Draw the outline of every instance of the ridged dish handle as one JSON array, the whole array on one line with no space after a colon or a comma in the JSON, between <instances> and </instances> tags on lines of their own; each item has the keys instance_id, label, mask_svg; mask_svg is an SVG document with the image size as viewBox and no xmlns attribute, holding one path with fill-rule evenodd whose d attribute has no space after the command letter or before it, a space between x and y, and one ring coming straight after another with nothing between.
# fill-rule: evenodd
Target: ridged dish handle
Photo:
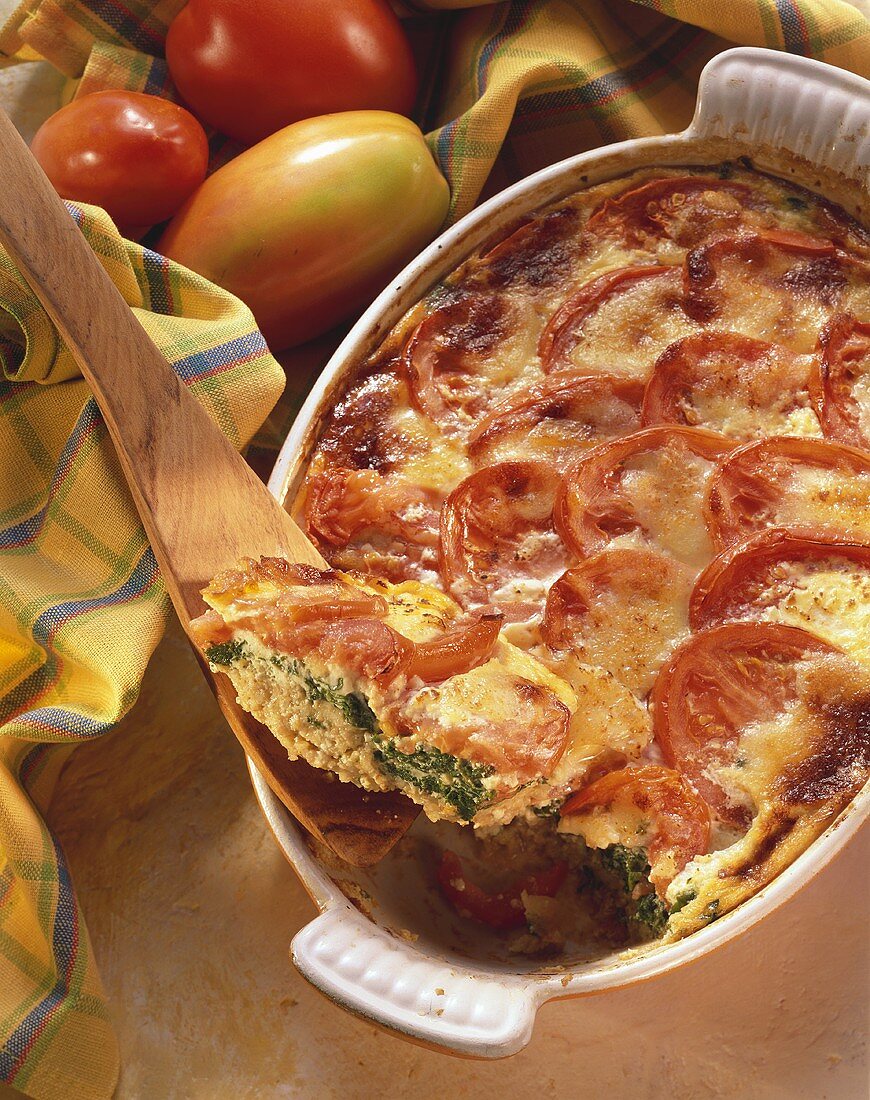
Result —
<instances>
[{"instance_id":1,"label":"ridged dish handle","mask_svg":"<svg viewBox=\"0 0 870 1100\"><path fill-rule=\"evenodd\" d=\"M747 151L757 154L760 148L785 149L816 165L866 183L870 174L870 82L858 76L817 61L764 49L739 48L726 51L713 58L702 71L695 114L686 136L723 137L747 146Z\"/></svg>"},{"instance_id":2,"label":"ridged dish handle","mask_svg":"<svg viewBox=\"0 0 870 1100\"><path fill-rule=\"evenodd\" d=\"M515 975L502 979L480 977L427 956L372 924L353 908L336 904L298 932L291 945L291 957L296 967L311 983L340 1005L382 1026L456 1052L486 1058L506 1057L524 1048L531 1037L538 1002L531 982L521 983Z\"/></svg>"}]
</instances>

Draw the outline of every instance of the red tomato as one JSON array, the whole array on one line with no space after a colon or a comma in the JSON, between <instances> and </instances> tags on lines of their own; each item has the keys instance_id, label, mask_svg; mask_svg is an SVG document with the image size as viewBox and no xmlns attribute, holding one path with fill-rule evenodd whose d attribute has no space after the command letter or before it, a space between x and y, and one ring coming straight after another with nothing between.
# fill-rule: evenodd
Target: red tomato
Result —
<instances>
[{"instance_id":1,"label":"red tomato","mask_svg":"<svg viewBox=\"0 0 870 1100\"><path fill-rule=\"evenodd\" d=\"M716 428L732 438L749 439L762 434L787 433L791 427L788 417L800 408L810 408L809 381L812 362L808 356L797 356L778 344L772 344L731 332L710 331L686 337L673 343L659 356L647 385L643 401L642 420L644 425L670 423L698 427ZM721 406L727 402L733 404L734 412L730 424L723 424Z\"/></svg>"},{"instance_id":2,"label":"red tomato","mask_svg":"<svg viewBox=\"0 0 870 1100\"><path fill-rule=\"evenodd\" d=\"M682 427L656 427L600 445L589 452L564 476L555 505L554 514L556 526L566 544L580 556L588 556L605 548L613 538L638 530L654 545L658 542L645 528L646 521L665 513L662 506L655 508L652 518L638 513L637 503L659 497L670 487L680 493L692 491L701 501L705 482L715 462L732 447L728 441L715 433ZM642 461L649 467L650 459L658 459L661 470L652 489L640 493L637 502L631 497L631 467ZM695 547L669 547L670 552L684 560L695 560ZM685 459L693 457L702 460L703 470L695 470ZM682 498L678 503L683 512L691 502ZM699 502L697 527L704 526Z\"/></svg>"},{"instance_id":3,"label":"red tomato","mask_svg":"<svg viewBox=\"0 0 870 1100\"><path fill-rule=\"evenodd\" d=\"M667 298L678 292L680 285L679 268L656 265L640 265L620 269L604 274L584 285L566 300L550 319L540 338L538 350L544 371L555 371L571 365L571 354L583 338L583 325L607 303L638 285L655 281L657 290Z\"/></svg>"},{"instance_id":4,"label":"red tomato","mask_svg":"<svg viewBox=\"0 0 870 1100\"><path fill-rule=\"evenodd\" d=\"M682 772L724 821L744 827L749 819L745 808L732 803L712 773L736 760L741 731L753 722L774 717L796 697L796 666L809 658L841 651L802 629L770 623L740 622L719 626L694 635L677 650L659 674L652 695L654 734L667 763Z\"/></svg>"},{"instance_id":5,"label":"red tomato","mask_svg":"<svg viewBox=\"0 0 870 1100\"><path fill-rule=\"evenodd\" d=\"M499 463L472 474L457 486L444 503L441 515L441 573L445 584L461 602L482 603L495 598L496 590L513 582L523 582L530 578L544 578L567 565L563 546L553 526L552 508L559 480L556 470L543 462L523 461ZM509 617L516 620L525 618L536 609L518 592L498 597L498 603Z\"/></svg>"},{"instance_id":6,"label":"red tomato","mask_svg":"<svg viewBox=\"0 0 870 1100\"><path fill-rule=\"evenodd\" d=\"M615 803L629 803L641 810L650 823L647 838L643 842L651 868L650 879L662 897L672 879L696 856L707 852L710 833L710 812L706 803L678 771L655 765L643 765L610 772L571 796L560 809L561 818L593 815L599 809L609 810ZM661 856L668 856L668 872L656 867Z\"/></svg>"},{"instance_id":7,"label":"red tomato","mask_svg":"<svg viewBox=\"0 0 870 1100\"><path fill-rule=\"evenodd\" d=\"M360 109L379 109L408 115L413 107L417 84L414 61L401 25L385 0L246 0L189 0L168 29L166 55L172 79L185 100L201 118L220 131L249 145L300 119Z\"/></svg>"},{"instance_id":8,"label":"red tomato","mask_svg":"<svg viewBox=\"0 0 870 1100\"><path fill-rule=\"evenodd\" d=\"M439 230L449 206L449 190L418 127L404 116L382 111L350 111L303 120L285 128L239 154L208 177L171 220L159 242L158 251L235 294L249 306L272 351L278 351L313 338L361 310Z\"/></svg>"},{"instance_id":9,"label":"red tomato","mask_svg":"<svg viewBox=\"0 0 870 1100\"><path fill-rule=\"evenodd\" d=\"M870 454L855 448L804 438L779 437L754 442L739 448L723 458L711 478L707 510L709 530L717 548L721 549L770 527L787 525L794 513L832 527L848 530L870 524ZM809 489L800 482L801 474L817 472L833 474L838 480Z\"/></svg>"},{"instance_id":10,"label":"red tomato","mask_svg":"<svg viewBox=\"0 0 870 1100\"><path fill-rule=\"evenodd\" d=\"M814 528L772 528L727 549L712 561L697 579L690 603L690 623L694 630L731 619L757 618L767 607L782 604L790 591L800 583L800 568L811 570L817 563L830 560L841 563L847 572L870 572L870 545L843 534Z\"/></svg>"},{"instance_id":11,"label":"red tomato","mask_svg":"<svg viewBox=\"0 0 870 1100\"><path fill-rule=\"evenodd\" d=\"M310 533L323 543L342 547L359 535L367 536L376 530L410 541L432 544L437 542L437 514L429 507L425 491L418 486L398 476L393 478L368 469L357 470L344 467L328 466L315 474L306 485L305 512ZM435 516L434 527L429 523L429 512ZM423 518L416 513L422 508L426 510ZM413 510L413 516L405 515Z\"/></svg>"},{"instance_id":12,"label":"red tomato","mask_svg":"<svg viewBox=\"0 0 870 1100\"><path fill-rule=\"evenodd\" d=\"M205 178L209 154L206 136L197 119L178 105L157 96L119 90L95 92L72 101L45 121L31 142L32 152L61 197L102 207L123 231L140 230L170 218Z\"/></svg>"},{"instance_id":13,"label":"red tomato","mask_svg":"<svg viewBox=\"0 0 870 1100\"><path fill-rule=\"evenodd\" d=\"M639 410L644 386L638 381L613 375L586 375L570 372L561 372L542 383L535 385L495 407L470 435L468 442L470 454L477 455L501 444L523 449L526 444L540 456L552 461L566 460L573 453L606 439L634 431L639 425Z\"/></svg>"},{"instance_id":14,"label":"red tomato","mask_svg":"<svg viewBox=\"0 0 870 1100\"><path fill-rule=\"evenodd\" d=\"M527 923L521 895L554 897L566 879L568 871L568 863L558 862L545 871L526 876L504 890L490 895L466 878L460 858L452 851L444 850L436 875L443 894L459 914L498 930L505 930L522 927Z\"/></svg>"},{"instance_id":15,"label":"red tomato","mask_svg":"<svg viewBox=\"0 0 870 1100\"><path fill-rule=\"evenodd\" d=\"M343 581L335 572L287 561L281 558L261 557L257 562L246 558L242 568L221 574L218 593L244 591L252 580L274 580L278 592L292 590L292 599L282 598L279 593L270 598L253 595L247 605L254 631L273 623L276 629L313 620L336 618L365 618L386 616L388 609L387 602L381 597L364 591Z\"/></svg>"},{"instance_id":16,"label":"red tomato","mask_svg":"<svg viewBox=\"0 0 870 1100\"><path fill-rule=\"evenodd\" d=\"M812 392L816 410L826 436L853 446L870 449L870 412L859 396L863 388L861 384L870 370L870 324L862 324L849 314L839 314L824 330L820 341L823 349L820 368L813 380Z\"/></svg>"},{"instance_id":17,"label":"red tomato","mask_svg":"<svg viewBox=\"0 0 870 1100\"><path fill-rule=\"evenodd\" d=\"M601 666L639 695L644 695L651 685L652 677L666 657L675 640L687 632L691 573L684 566L663 555L646 550L628 549L609 549L570 569L557 580L548 593L542 626L542 635L547 645L555 651L573 650L584 663Z\"/></svg>"},{"instance_id":18,"label":"red tomato","mask_svg":"<svg viewBox=\"0 0 870 1100\"><path fill-rule=\"evenodd\" d=\"M470 671L489 660L496 646L503 617L499 612L487 611L468 622L464 622L429 641L416 643L414 654L406 672L409 677L417 676L428 684Z\"/></svg>"},{"instance_id":19,"label":"red tomato","mask_svg":"<svg viewBox=\"0 0 870 1100\"><path fill-rule=\"evenodd\" d=\"M402 354L402 367L408 383L410 400L418 409L436 423L446 427L462 427L477 418L487 403L491 391L486 378L479 373L479 364L491 354L505 335L509 321L504 297L485 295L469 295L449 303L428 315L414 330Z\"/></svg>"},{"instance_id":20,"label":"red tomato","mask_svg":"<svg viewBox=\"0 0 870 1100\"><path fill-rule=\"evenodd\" d=\"M597 233L616 233L634 246L642 246L649 237L654 242L664 237L673 237L681 244L689 246L715 232L734 229L741 219L743 209L769 205L756 189L744 184L709 176L677 176L650 181L606 200L593 211L585 226L586 230ZM712 204L707 197L714 192L720 198ZM722 203L720 196L727 196L732 202Z\"/></svg>"}]
</instances>

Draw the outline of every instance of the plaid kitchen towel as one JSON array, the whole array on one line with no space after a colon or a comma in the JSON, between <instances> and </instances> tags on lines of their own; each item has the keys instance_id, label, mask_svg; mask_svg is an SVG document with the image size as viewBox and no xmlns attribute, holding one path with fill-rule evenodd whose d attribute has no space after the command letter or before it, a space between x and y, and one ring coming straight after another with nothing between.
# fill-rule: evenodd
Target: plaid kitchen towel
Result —
<instances>
[{"instance_id":1,"label":"plaid kitchen towel","mask_svg":"<svg viewBox=\"0 0 870 1100\"><path fill-rule=\"evenodd\" d=\"M117 1055L88 940L61 850L40 817L69 747L108 728L133 703L145 664L160 634L166 599L97 412L62 345L8 263L0 255L0 349L5 377L0 386L0 724L0 878L0 1078L37 1097L109 1097L115 1081ZM767 46L818 58L865 75L870 74L870 25L854 6L837 0L529 0L488 5L480 0L400 0L404 12L420 13L434 43L420 118L452 189L451 219L470 209L481 195L564 156L616 140L682 129L692 115L698 74L711 55L734 44ZM120 241L103 215L89 209L77 214L87 235L149 331L238 446L253 433L280 390L281 378L245 311L232 299L146 250ZM173 96L162 50L166 28L185 0L24 0L0 33L0 53L9 63L43 57L78 82L76 95L106 87L122 87ZM272 439L282 428L272 417Z\"/></svg>"},{"instance_id":2,"label":"plaid kitchen towel","mask_svg":"<svg viewBox=\"0 0 870 1100\"><path fill-rule=\"evenodd\" d=\"M134 703L145 666L162 633L169 603L102 419L71 356L5 253L0 256L0 745L0 1079L36 1097L104 1098L111 1094L117 1071L117 1051L89 942L63 853L41 816L70 748L107 731ZM154 253L122 239L106 215L94 207L69 207L101 262L154 341L237 448L248 442L276 401L283 387L283 372L268 351L248 309L230 295Z\"/></svg>"}]
</instances>

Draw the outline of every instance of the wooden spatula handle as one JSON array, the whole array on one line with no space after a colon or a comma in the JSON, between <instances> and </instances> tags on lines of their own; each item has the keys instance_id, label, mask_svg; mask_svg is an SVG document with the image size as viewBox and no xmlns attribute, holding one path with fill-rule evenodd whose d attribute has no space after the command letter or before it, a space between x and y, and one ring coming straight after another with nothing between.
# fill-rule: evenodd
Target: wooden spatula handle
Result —
<instances>
[{"instance_id":1,"label":"wooden spatula handle","mask_svg":"<svg viewBox=\"0 0 870 1100\"><path fill-rule=\"evenodd\" d=\"M276 554L318 566L326 565L321 556L263 485L180 381L128 307L9 119L0 110L0 239L72 352L101 409L168 590L184 629L205 608L199 592L210 578L245 555ZM406 831L419 809L399 794L367 794L299 761L292 761L270 732L239 708L229 679L220 675L211 680L225 717L245 750L283 802L307 828L352 864L376 863Z\"/></svg>"},{"instance_id":2,"label":"wooden spatula handle","mask_svg":"<svg viewBox=\"0 0 870 1100\"><path fill-rule=\"evenodd\" d=\"M323 566L322 557L287 515L184 386L128 307L9 119L0 112L0 239L63 337L98 400L147 533L174 602L184 621L204 609L199 592L206 580L245 553L278 552L295 560Z\"/></svg>"}]
</instances>

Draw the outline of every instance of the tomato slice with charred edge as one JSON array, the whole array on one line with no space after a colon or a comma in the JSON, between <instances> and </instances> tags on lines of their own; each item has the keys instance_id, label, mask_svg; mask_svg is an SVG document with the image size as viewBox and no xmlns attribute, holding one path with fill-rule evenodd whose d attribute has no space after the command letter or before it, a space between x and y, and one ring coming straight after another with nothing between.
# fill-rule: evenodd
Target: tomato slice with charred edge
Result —
<instances>
[{"instance_id":1,"label":"tomato slice with charred edge","mask_svg":"<svg viewBox=\"0 0 870 1100\"><path fill-rule=\"evenodd\" d=\"M494 651L504 615L496 611L487 611L474 618L470 623L464 623L427 642L418 642L406 671L409 677L417 676L427 683L439 681L471 670L486 662Z\"/></svg>"},{"instance_id":2,"label":"tomato slice with charred edge","mask_svg":"<svg viewBox=\"0 0 870 1100\"><path fill-rule=\"evenodd\" d=\"M607 773L570 797L560 809L560 818L592 815L598 810L610 810L615 804L628 803L640 810L649 821L648 839L643 842L651 868L650 880L662 897L670 882L697 855L706 853L709 845L711 817L708 805L678 771L656 765L641 765ZM667 858L666 869L656 865L663 856Z\"/></svg>"},{"instance_id":3,"label":"tomato slice with charred edge","mask_svg":"<svg viewBox=\"0 0 870 1100\"><path fill-rule=\"evenodd\" d=\"M870 373L870 324L862 323L849 314L840 314L832 320L820 336L822 354L819 368L812 380L811 390L817 414L827 437L861 448L870 449L870 439L862 427L861 406L855 394L855 383Z\"/></svg>"},{"instance_id":4,"label":"tomato slice with charred edge","mask_svg":"<svg viewBox=\"0 0 870 1100\"><path fill-rule=\"evenodd\" d=\"M847 259L830 240L791 230L771 230L763 232L726 236L700 246L687 254L683 268L683 282L686 312L701 323L712 320L718 312L718 304L715 297L719 274L718 268L724 258L735 257L757 267L762 265L768 252L776 251L818 259L836 256L841 259Z\"/></svg>"},{"instance_id":5,"label":"tomato slice with charred edge","mask_svg":"<svg viewBox=\"0 0 870 1100\"><path fill-rule=\"evenodd\" d=\"M669 557L652 551L628 548L610 548L567 571L549 588L541 631L545 643L555 652L574 650L585 663L600 666L642 697L650 687L651 679L677 638L688 631L688 602L691 589L691 571Z\"/></svg>"},{"instance_id":6,"label":"tomato slice with charred edge","mask_svg":"<svg viewBox=\"0 0 870 1100\"><path fill-rule=\"evenodd\" d=\"M771 585L780 580L773 572L781 573L783 563L841 558L865 570L870 569L870 545L847 535L808 527L771 528L727 549L713 559L698 577L690 601L690 625L694 631L730 619L751 617L752 605L765 606L758 602Z\"/></svg>"},{"instance_id":7,"label":"tomato slice with charred edge","mask_svg":"<svg viewBox=\"0 0 870 1100\"><path fill-rule=\"evenodd\" d=\"M564 372L554 376L497 406L470 435L468 443L470 454L478 453L504 436L519 433L526 436L546 419L557 423L576 421L587 425L589 438L594 441L600 424L595 421L610 412L615 418L608 436L633 430L639 423L639 412L644 390L643 384L636 380L608 374L592 375ZM614 415L613 404L618 403L627 407L623 416ZM582 445L582 440L577 440L574 445Z\"/></svg>"},{"instance_id":8,"label":"tomato slice with charred edge","mask_svg":"<svg viewBox=\"0 0 870 1100\"><path fill-rule=\"evenodd\" d=\"M475 370L475 361L493 350L504 333L506 307L503 298L486 294L471 294L452 301L431 313L419 323L409 339L402 356L402 367L408 383L410 399L417 409L436 423L460 428L463 423L461 412L470 417L478 415L487 400L482 384L486 382Z\"/></svg>"},{"instance_id":9,"label":"tomato slice with charred edge","mask_svg":"<svg viewBox=\"0 0 870 1100\"><path fill-rule=\"evenodd\" d=\"M480 470L466 478L449 496L442 507L440 557L442 578L448 589L455 591L460 602L484 602L492 591L516 575L550 575L564 564L564 549L553 527L552 508L559 481L558 473L546 463L529 461L499 463ZM526 555L522 544L530 537L540 543ZM545 548L540 545L541 536L547 540Z\"/></svg>"},{"instance_id":10,"label":"tomato slice with charred edge","mask_svg":"<svg viewBox=\"0 0 870 1100\"><path fill-rule=\"evenodd\" d=\"M758 206L757 192L746 184L710 176L681 176L652 180L606 200L592 212L584 228L596 232L613 230L620 231L630 243L639 244L648 236L662 237L668 235L668 222L681 212L684 205L697 202L705 193L716 192L730 195L740 203L742 208ZM705 218L709 232L711 215L720 211L710 211Z\"/></svg>"},{"instance_id":11,"label":"tomato slice with charred edge","mask_svg":"<svg viewBox=\"0 0 870 1100\"><path fill-rule=\"evenodd\" d=\"M621 268L607 273L585 284L565 301L551 318L541 336L538 349L544 371L553 371L568 363L570 354L580 339L583 323L606 302L642 281L667 277L679 288L679 268L648 264Z\"/></svg>"},{"instance_id":12,"label":"tomato slice with charred edge","mask_svg":"<svg viewBox=\"0 0 870 1100\"><path fill-rule=\"evenodd\" d=\"M658 358L646 386L642 410L643 426L667 423L709 428L696 406L697 397L709 393L712 380L722 395L738 394L742 408L780 418L786 427L788 414L799 408L810 406L809 384L811 364L809 358L795 355L781 346L730 332L711 331L688 336L670 345ZM763 430L763 425L740 427L740 438L747 438L747 432Z\"/></svg>"},{"instance_id":13,"label":"tomato slice with charred edge","mask_svg":"<svg viewBox=\"0 0 870 1100\"><path fill-rule=\"evenodd\" d=\"M640 522L620 489L624 463L635 456L675 444L712 463L733 447L729 441L713 432L683 427L660 426L646 429L599 446L586 453L564 476L554 505L554 517L557 528L567 546L581 556L587 556L603 549L610 540L639 526Z\"/></svg>"},{"instance_id":14,"label":"tomato slice with charred edge","mask_svg":"<svg viewBox=\"0 0 870 1100\"><path fill-rule=\"evenodd\" d=\"M717 626L692 636L673 655L659 674L652 695L654 735L667 763L681 772L724 821L742 827L748 824L747 810L729 800L723 787L710 776L716 768L731 765L736 758L741 730L754 722L770 718L796 696L796 663L813 656L842 652L801 628L771 623L739 622Z\"/></svg>"},{"instance_id":15,"label":"tomato slice with charred edge","mask_svg":"<svg viewBox=\"0 0 870 1100\"><path fill-rule=\"evenodd\" d=\"M865 482L870 476L870 454L856 448L813 439L786 437L774 437L739 447L721 460L711 478L707 508L708 528L715 544L720 550L767 528L782 525L776 522L777 509L789 492L789 480L792 474L803 468L841 472L847 478ZM837 514L833 509L839 500L835 494L832 503L832 526L839 527ZM870 497L870 484L864 492Z\"/></svg>"},{"instance_id":16,"label":"tomato slice with charred edge","mask_svg":"<svg viewBox=\"0 0 870 1100\"><path fill-rule=\"evenodd\" d=\"M467 879L460 858L452 851L444 850L436 875L443 894L459 914L498 930L507 930L526 926L526 919L521 895L554 897L567 877L568 865L562 860L543 871L526 876L504 890L491 894Z\"/></svg>"},{"instance_id":17,"label":"tomato slice with charred edge","mask_svg":"<svg viewBox=\"0 0 870 1100\"><path fill-rule=\"evenodd\" d=\"M304 512L309 533L320 543L337 547L345 546L358 536L371 531L378 531L416 545L435 546L438 539L438 512L433 505L431 494L397 475L385 476L374 470L327 465L308 479L305 488Z\"/></svg>"}]
</instances>

